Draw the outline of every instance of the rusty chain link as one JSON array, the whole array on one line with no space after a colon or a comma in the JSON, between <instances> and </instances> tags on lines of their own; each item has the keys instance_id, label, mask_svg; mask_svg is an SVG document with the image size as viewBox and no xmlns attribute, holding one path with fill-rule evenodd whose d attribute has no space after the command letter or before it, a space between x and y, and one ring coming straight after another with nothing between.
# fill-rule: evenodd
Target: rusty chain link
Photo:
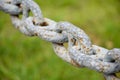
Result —
<instances>
[{"instance_id":1,"label":"rusty chain link","mask_svg":"<svg viewBox=\"0 0 120 80\"><path fill-rule=\"evenodd\" d=\"M46 18L43 17L40 7L32 0L0 0L0 10L6 13L10 14L12 22L13 25L24 34L28 36L37 36L43 39L52 43L53 47L54 50L58 57L62 58L65 61L75 66L80 67L87 67L91 69L95 70L104 74L106 78L106 80L111 80L115 79L116 80L120 80L115 75L115 73L120 72L120 49L115 48L111 50L106 49L98 46L96 45L92 45L90 38L88 36L83 30L68 22L56 22L50 19ZM63 44L67 42L68 44L68 48L66 48ZM31 11L33 15L34 16L29 16L29 12ZM19 17L22 16L22 18Z\"/></svg>"}]
</instances>

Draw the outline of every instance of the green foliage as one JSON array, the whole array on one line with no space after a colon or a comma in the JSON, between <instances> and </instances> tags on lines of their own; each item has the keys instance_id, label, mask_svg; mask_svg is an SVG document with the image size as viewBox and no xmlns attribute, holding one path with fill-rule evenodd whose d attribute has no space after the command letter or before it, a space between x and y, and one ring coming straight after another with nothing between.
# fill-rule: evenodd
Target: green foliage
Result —
<instances>
[{"instance_id":1,"label":"green foliage","mask_svg":"<svg viewBox=\"0 0 120 80\"><path fill-rule=\"evenodd\" d=\"M42 40L36 37L29 37L25 36L15 29L11 23L9 15L6 14L2 12L0 12L0 80L89 80L102 80L103 76L101 74L91 70L87 69L82 69L76 68L58 58L55 54L51 46L48 42ZM116 47L120 47L120 40L119 36L120 32L120 7L119 9L120 1L118 0L36 0L36 1L40 6L43 12L44 16L55 20L56 21L68 21L78 26L84 30L90 37L93 43L110 49Z\"/></svg>"}]
</instances>

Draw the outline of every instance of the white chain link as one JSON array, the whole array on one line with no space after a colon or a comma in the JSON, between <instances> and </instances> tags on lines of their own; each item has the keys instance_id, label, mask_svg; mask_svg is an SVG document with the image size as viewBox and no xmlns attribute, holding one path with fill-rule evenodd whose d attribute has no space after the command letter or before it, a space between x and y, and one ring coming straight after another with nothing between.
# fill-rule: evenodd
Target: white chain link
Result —
<instances>
[{"instance_id":1,"label":"white chain link","mask_svg":"<svg viewBox=\"0 0 120 80\"><path fill-rule=\"evenodd\" d=\"M113 80L111 79L120 80L114 76L116 74L114 73L120 72L120 49L116 49L109 50L92 44L89 37L88 36L83 30L68 22L56 22L50 19L46 18L43 17L40 7L32 0L0 0L0 10L10 14L13 25L24 34L28 36L37 36L43 39L52 43L53 45L54 50L57 55L65 61L75 66L80 67L87 67L91 69L95 70L104 74L107 80ZM68 42L68 48L65 48L64 43ZM29 16L29 14L30 10L33 14L33 17ZM20 19L19 15L22 15L22 19ZM113 76L115 77L110 77Z\"/></svg>"}]
</instances>

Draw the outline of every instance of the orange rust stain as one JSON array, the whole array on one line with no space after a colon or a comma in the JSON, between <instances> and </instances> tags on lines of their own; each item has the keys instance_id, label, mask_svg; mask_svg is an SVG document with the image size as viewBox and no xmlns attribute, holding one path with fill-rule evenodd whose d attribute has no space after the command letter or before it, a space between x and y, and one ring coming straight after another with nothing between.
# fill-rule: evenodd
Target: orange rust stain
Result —
<instances>
[{"instance_id":1,"label":"orange rust stain","mask_svg":"<svg viewBox=\"0 0 120 80\"><path fill-rule=\"evenodd\" d=\"M81 43L83 42L83 38L81 38L79 39Z\"/></svg>"},{"instance_id":2,"label":"orange rust stain","mask_svg":"<svg viewBox=\"0 0 120 80\"><path fill-rule=\"evenodd\" d=\"M86 49L87 54L90 50L89 48L86 48Z\"/></svg>"},{"instance_id":3,"label":"orange rust stain","mask_svg":"<svg viewBox=\"0 0 120 80\"><path fill-rule=\"evenodd\" d=\"M85 48L87 47L83 45L82 46L84 50Z\"/></svg>"},{"instance_id":4,"label":"orange rust stain","mask_svg":"<svg viewBox=\"0 0 120 80\"><path fill-rule=\"evenodd\" d=\"M48 23L46 22L44 22L39 25L41 26L48 26Z\"/></svg>"},{"instance_id":5,"label":"orange rust stain","mask_svg":"<svg viewBox=\"0 0 120 80\"><path fill-rule=\"evenodd\" d=\"M78 44L78 42L76 40L75 43L76 47Z\"/></svg>"},{"instance_id":6,"label":"orange rust stain","mask_svg":"<svg viewBox=\"0 0 120 80\"><path fill-rule=\"evenodd\" d=\"M71 64L77 67L80 67L80 64L79 64L73 60L71 60Z\"/></svg>"},{"instance_id":7,"label":"orange rust stain","mask_svg":"<svg viewBox=\"0 0 120 80\"><path fill-rule=\"evenodd\" d=\"M75 43L73 44L77 46L78 45L78 41L77 43L76 39L71 39L71 42Z\"/></svg>"}]
</instances>

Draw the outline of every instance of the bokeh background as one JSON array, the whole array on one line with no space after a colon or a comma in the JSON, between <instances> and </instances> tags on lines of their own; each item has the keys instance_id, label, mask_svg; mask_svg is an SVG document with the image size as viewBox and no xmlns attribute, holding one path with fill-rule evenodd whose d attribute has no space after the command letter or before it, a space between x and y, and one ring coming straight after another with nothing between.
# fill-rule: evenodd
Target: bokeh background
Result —
<instances>
[{"instance_id":1,"label":"bokeh background","mask_svg":"<svg viewBox=\"0 0 120 80\"><path fill-rule=\"evenodd\" d=\"M22 34L16 29L15 29L11 23L10 16L0 11L0 80L104 80L103 75L92 70L85 68L80 69L76 68L65 62L55 55L55 54L50 43L47 42L38 38L39 37L28 37ZM106 48L111 49L115 47L119 48L120 46L120 0L35 0L39 5L40 6L45 17L51 18L52 19L56 21L68 21L81 28L89 35L93 43L94 44L102 46Z\"/></svg>"}]
</instances>

